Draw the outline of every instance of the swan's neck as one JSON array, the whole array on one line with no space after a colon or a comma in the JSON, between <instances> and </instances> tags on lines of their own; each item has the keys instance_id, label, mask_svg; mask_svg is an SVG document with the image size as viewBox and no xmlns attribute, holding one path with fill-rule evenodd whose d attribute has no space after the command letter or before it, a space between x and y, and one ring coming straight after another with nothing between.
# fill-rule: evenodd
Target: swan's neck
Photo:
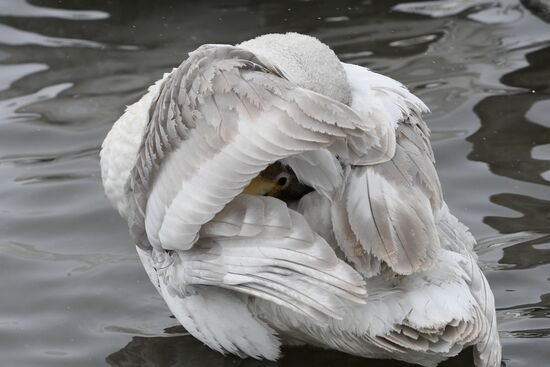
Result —
<instances>
[{"instance_id":1,"label":"swan's neck","mask_svg":"<svg viewBox=\"0 0 550 367\"><path fill-rule=\"evenodd\" d=\"M277 66L289 80L299 86L327 96L348 105L351 100L351 93L346 74L336 54L326 45L314 37L291 32L284 34L266 34L239 44L236 46L248 50L272 64Z\"/></svg>"}]
</instances>

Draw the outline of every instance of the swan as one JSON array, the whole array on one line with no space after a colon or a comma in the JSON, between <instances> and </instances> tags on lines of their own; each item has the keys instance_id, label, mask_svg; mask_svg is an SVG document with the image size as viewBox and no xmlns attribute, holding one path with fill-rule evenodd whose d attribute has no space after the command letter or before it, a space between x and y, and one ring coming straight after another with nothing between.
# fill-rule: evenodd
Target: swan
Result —
<instances>
[{"instance_id":1,"label":"swan","mask_svg":"<svg viewBox=\"0 0 550 367\"><path fill-rule=\"evenodd\" d=\"M360 66L340 62L332 49L313 37L296 33L263 35L236 45L206 44L193 51L183 63L154 84L140 100L127 108L104 139L100 155L102 179L106 196L127 222L143 267L176 319L196 338L218 352L259 359L278 360L282 345L311 345L365 357L395 359L431 367L472 345L476 367L500 367L501 356L493 294L477 263L472 234L450 212L443 198L427 127L421 116L429 109L399 82Z\"/></svg>"}]
</instances>

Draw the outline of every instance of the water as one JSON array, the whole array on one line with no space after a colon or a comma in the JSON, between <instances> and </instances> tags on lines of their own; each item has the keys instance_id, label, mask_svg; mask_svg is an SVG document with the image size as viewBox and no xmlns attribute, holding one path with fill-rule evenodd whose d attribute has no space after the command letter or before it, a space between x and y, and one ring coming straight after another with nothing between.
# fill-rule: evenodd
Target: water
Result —
<instances>
[{"instance_id":1,"label":"water","mask_svg":"<svg viewBox=\"0 0 550 367\"><path fill-rule=\"evenodd\" d=\"M168 1L127 0L107 1L1 0L0 9L0 265L0 366L263 366L272 364L217 355L185 333L173 318L140 267L124 223L104 198L99 175L98 154L102 140L126 105L136 100L163 72L180 63L187 52L204 43L236 43L262 33L292 30L315 35L333 47L343 60L364 65L403 81L430 106L433 112L427 119L433 132L433 143L446 198L454 213L469 226L477 238L493 238L481 258L496 297L506 366L547 366L550 359L550 239L529 233L550 233L550 13L542 11L538 1L446 1L420 7L400 4L392 1L272 2L223 1L207 5ZM291 347L279 364L283 366L326 365L365 365L366 361L334 352ZM446 366L467 366L472 364L467 351ZM405 366L399 362L371 362L369 366Z\"/></svg>"}]
</instances>

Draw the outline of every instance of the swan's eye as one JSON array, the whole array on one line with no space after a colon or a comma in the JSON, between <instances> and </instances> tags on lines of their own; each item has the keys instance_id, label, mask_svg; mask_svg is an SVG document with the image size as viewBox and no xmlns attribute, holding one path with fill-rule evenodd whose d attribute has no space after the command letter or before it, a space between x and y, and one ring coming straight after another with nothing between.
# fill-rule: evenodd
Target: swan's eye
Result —
<instances>
[{"instance_id":1,"label":"swan's eye","mask_svg":"<svg viewBox=\"0 0 550 367\"><path fill-rule=\"evenodd\" d=\"M290 176L288 173L284 172L278 175L276 179L276 183L278 187L282 188L287 187L290 181Z\"/></svg>"}]
</instances>

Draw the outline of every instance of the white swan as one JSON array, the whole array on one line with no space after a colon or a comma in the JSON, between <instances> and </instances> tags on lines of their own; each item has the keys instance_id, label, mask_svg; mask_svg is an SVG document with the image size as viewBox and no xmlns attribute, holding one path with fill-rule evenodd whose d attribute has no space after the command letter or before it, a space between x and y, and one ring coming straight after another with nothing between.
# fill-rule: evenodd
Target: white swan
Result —
<instances>
[{"instance_id":1,"label":"white swan","mask_svg":"<svg viewBox=\"0 0 550 367\"><path fill-rule=\"evenodd\" d=\"M428 108L397 81L355 65L340 63L333 51L313 37L292 33L265 35L238 45L204 45L189 54L189 58L158 82L116 122L104 142L101 153L102 178L106 194L128 223L147 273L177 319L192 335L219 352L274 360L280 357L280 344L308 344L367 357L390 358L432 366L473 344L476 366L500 366L501 354L492 292L476 261L473 238L449 211L444 203L429 141L429 132L421 116ZM306 187L315 189L302 198Z\"/></svg>"}]
</instances>

